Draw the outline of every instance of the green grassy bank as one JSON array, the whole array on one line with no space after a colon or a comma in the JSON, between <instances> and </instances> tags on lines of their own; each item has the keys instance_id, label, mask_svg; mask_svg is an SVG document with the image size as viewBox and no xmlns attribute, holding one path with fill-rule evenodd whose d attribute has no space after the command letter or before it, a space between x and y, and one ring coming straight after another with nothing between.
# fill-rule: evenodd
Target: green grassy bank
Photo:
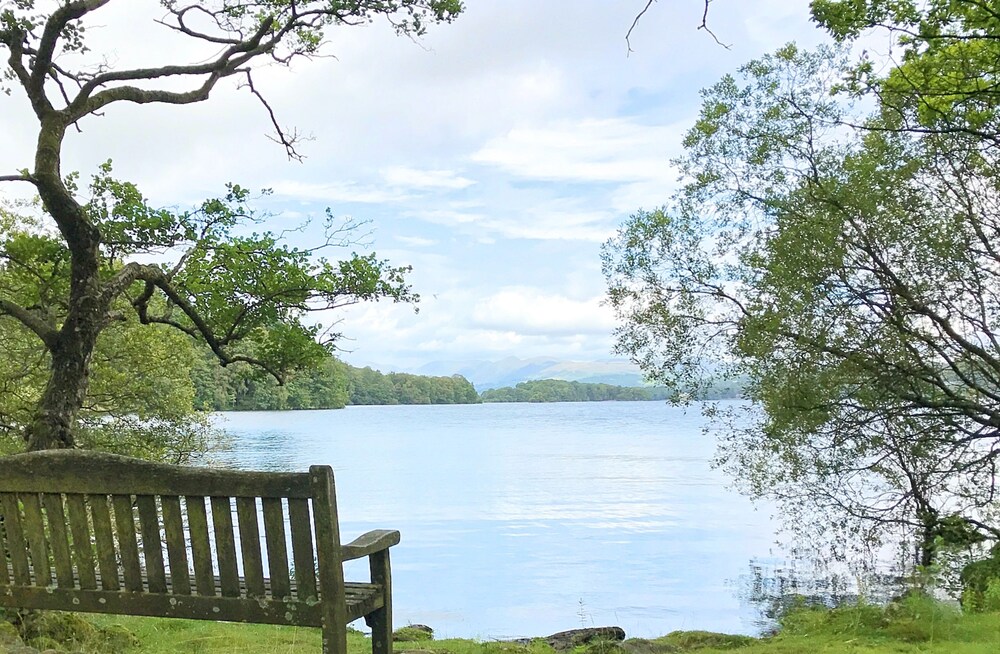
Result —
<instances>
[{"instance_id":1,"label":"green grassy bank","mask_svg":"<svg viewBox=\"0 0 1000 654\"><path fill-rule=\"evenodd\" d=\"M573 654L669 654L683 652L713 653L737 651L747 654L797 654L832 653L881 654L917 652L948 654L974 654L1000 652L1000 613L964 614L949 606L917 596L885 607L862 605L833 609L796 609L780 620L780 631L771 637L755 638L693 631L677 632L653 640L631 639L621 643L595 643L577 648ZM51 624L26 635L27 642L39 649L56 648L62 651L101 654L143 652L155 654L318 654L320 650L320 630L311 629L109 616L88 616L84 619L53 620ZM553 650L541 640L530 645L457 639L396 642L396 653L411 652L425 654L552 654ZM369 654L369 641L360 633L351 633L349 641L350 654Z\"/></svg>"}]
</instances>

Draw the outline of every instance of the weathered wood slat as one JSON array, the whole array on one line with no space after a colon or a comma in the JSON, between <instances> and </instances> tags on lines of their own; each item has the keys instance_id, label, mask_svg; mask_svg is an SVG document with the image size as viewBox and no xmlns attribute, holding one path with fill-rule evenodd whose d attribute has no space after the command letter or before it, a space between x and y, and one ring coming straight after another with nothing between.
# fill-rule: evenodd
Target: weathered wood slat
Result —
<instances>
[{"instance_id":1,"label":"weathered wood slat","mask_svg":"<svg viewBox=\"0 0 1000 654\"><path fill-rule=\"evenodd\" d=\"M24 536L20 509L18 500L16 495L12 493L0 493L0 503L4 516L4 526L6 534L6 543L9 548L9 554L11 561L12 575L15 584L26 585L31 584L31 577Z\"/></svg>"},{"instance_id":2,"label":"weathered wood slat","mask_svg":"<svg viewBox=\"0 0 1000 654\"><path fill-rule=\"evenodd\" d=\"M62 496L56 493L44 493L42 497L42 503L46 513L49 535L49 543L58 586L64 588L75 588L72 559L70 554L66 520Z\"/></svg>"},{"instance_id":3,"label":"weathered wood slat","mask_svg":"<svg viewBox=\"0 0 1000 654\"><path fill-rule=\"evenodd\" d=\"M160 496L164 531L170 570L170 578L171 592L186 595L191 594L190 573L188 566L187 549L179 497L175 496Z\"/></svg>"},{"instance_id":4,"label":"weathered wood slat","mask_svg":"<svg viewBox=\"0 0 1000 654\"><path fill-rule=\"evenodd\" d=\"M211 501L215 541L222 595L226 597L239 597L239 576L232 516L232 506L228 497L212 497Z\"/></svg>"},{"instance_id":5,"label":"weathered wood slat","mask_svg":"<svg viewBox=\"0 0 1000 654\"><path fill-rule=\"evenodd\" d=\"M238 522L245 583L248 595L259 597L264 596L264 580L260 538L255 497L236 497Z\"/></svg>"},{"instance_id":6,"label":"weathered wood slat","mask_svg":"<svg viewBox=\"0 0 1000 654\"><path fill-rule=\"evenodd\" d=\"M167 587L160 534L158 511L155 497L147 495L136 496L136 505L138 512L142 545L142 550L145 566L145 575L149 592L158 593L166 592Z\"/></svg>"},{"instance_id":7,"label":"weathered wood slat","mask_svg":"<svg viewBox=\"0 0 1000 654\"><path fill-rule=\"evenodd\" d=\"M204 596L215 596L214 576L212 565L212 552L209 538L208 525L204 496L185 496L185 503L187 510L191 542L191 554L195 575L195 583L197 594Z\"/></svg>"},{"instance_id":8,"label":"weathered wood slat","mask_svg":"<svg viewBox=\"0 0 1000 654\"><path fill-rule=\"evenodd\" d=\"M63 493L142 495L199 495L206 496L309 497L309 482L307 473L253 472L166 465L105 453L70 450L50 450L13 455L0 458L0 492L47 492L57 485Z\"/></svg>"},{"instance_id":9,"label":"weathered wood slat","mask_svg":"<svg viewBox=\"0 0 1000 654\"><path fill-rule=\"evenodd\" d=\"M114 591L120 588L117 570L117 557L107 496L103 494L99 495L91 495L87 497L90 506L93 523L96 551L101 580L101 586L103 590Z\"/></svg>"},{"instance_id":10,"label":"weathered wood slat","mask_svg":"<svg viewBox=\"0 0 1000 654\"><path fill-rule=\"evenodd\" d=\"M289 596L290 590L289 566L285 536L283 509L281 500L274 498L262 498L263 520L264 524L271 595L276 598L284 598Z\"/></svg>"},{"instance_id":11,"label":"weathered wood slat","mask_svg":"<svg viewBox=\"0 0 1000 654\"><path fill-rule=\"evenodd\" d=\"M18 497L23 507L23 519L22 526L27 540L34 580L34 585L42 587L49 586L52 582L51 567L49 557L49 551L46 539L44 520L38 493L31 492L29 493L19 493Z\"/></svg>"},{"instance_id":12,"label":"weathered wood slat","mask_svg":"<svg viewBox=\"0 0 1000 654\"><path fill-rule=\"evenodd\" d=\"M114 519L125 589L131 591L143 591L142 571L140 562L136 530L136 522L132 502L132 498L128 495L112 495L112 503L114 514Z\"/></svg>"},{"instance_id":13,"label":"weathered wood slat","mask_svg":"<svg viewBox=\"0 0 1000 654\"><path fill-rule=\"evenodd\" d=\"M297 585L298 599L303 600L319 597L316 586L315 563L312 546L312 527L309 514L309 504L307 500L291 499L288 502L295 580Z\"/></svg>"},{"instance_id":14,"label":"weathered wood slat","mask_svg":"<svg viewBox=\"0 0 1000 654\"><path fill-rule=\"evenodd\" d=\"M68 494L66 498L66 505L72 543L72 551L76 566L76 570L79 584L82 589L92 590L97 588L94 553L89 524L85 496L78 494Z\"/></svg>"}]
</instances>

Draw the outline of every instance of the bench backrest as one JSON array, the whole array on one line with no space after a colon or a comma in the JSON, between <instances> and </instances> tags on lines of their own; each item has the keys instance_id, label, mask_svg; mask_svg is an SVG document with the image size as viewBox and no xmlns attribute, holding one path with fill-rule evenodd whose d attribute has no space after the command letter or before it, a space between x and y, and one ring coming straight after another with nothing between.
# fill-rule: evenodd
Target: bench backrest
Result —
<instances>
[{"instance_id":1,"label":"bench backrest","mask_svg":"<svg viewBox=\"0 0 1000 654\"><path fill-rule=\"evenodd\" d=\"M323 622L318 601L344 591L332 470L327 466L313 466L308 473L251 472L166 465L102 453L75 451L48 451L0 457L0 552L7 552L9 563L0 562L0 605L32 600L22 605L53 609L62 601L71 610L186 616L318 626Z\"/></svg>"}]
</instances>

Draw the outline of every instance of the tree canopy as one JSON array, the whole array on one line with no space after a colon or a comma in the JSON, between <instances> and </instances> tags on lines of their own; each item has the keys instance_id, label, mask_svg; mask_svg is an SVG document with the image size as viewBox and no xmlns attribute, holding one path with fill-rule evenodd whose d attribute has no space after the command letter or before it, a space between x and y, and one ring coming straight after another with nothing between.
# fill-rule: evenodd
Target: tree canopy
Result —
<instances>
[{"instance_id":1,"label":"tree canopy","mask_svg":"<svg viewBox=\"0 0 1000 654\"><path fill-rule=\"evenodd\" d=\"M298 157L296 132L283 128L253 83L253 70L262 63L285 65L298 58L319 55L329 29L386 19L403 35L420 35L429 23L450 21L462 10L459 0L261 1L216 0L183 4L165 0L149 20L189 42L215 50L215 55L194 62L168 61L156 67L112 65L105 49L113 46L92 41L87 29L113 0L38 1L4 0L0 3L0 50L5 51L2 80L10 102L27 102L37 121L37 144L21 171L0 172L0 183L29 184L40 198L38 216L7 217L0 231L0 321L19 330L17 338L34 337L49 368L31 415L17 420L29 449L74 446L78 414L87 401L93 361L106 330L121 322L170 328L207 344L220 363L250 362L280 380L288 370L321 361L336 334L326 335L304 318L306 313L382 298L405 302L417 299L404 280L407 269L392 266L369 253L336 263L318 255L324 247L349 243L350 237L330 214L326 241L304 250L290 247L275 233L252 231L259 217L248 190L232 183L222 195L187 211L153 207L134 184L114 177L109 163L93 173L86 185L60 167L67 129L84 127L115 103L184 105L208 100L221 79L238 77L251 95L268 109L276 139L293 159Z\"/></svg>"},{"instance_id":2,"label":"tree canopy","mask_svg":"<svg viewBox=\"0 0 1000 654\"><path fill-rule=\"evenodd\" d=\"M845 536L870 544L901 535L918 543L918 563L929 564L939 543L996 539L995 468L1000 446L1000 258L1000 170L996 147L1000 14L979 2L815 1L815 19L841 41L885 29L902 57L893 65L826 47L810 54L791 45L750 64L706 90L699 120L687 136L679 163L686 182L667 207L636 213L603 250L610 301L623 321L617 347L634 358L655 381L676 387L698 387L717 377L746 376L748 395L760 410L713 415L727 425L719 458L749 494L775 499L796 532Z\"/></svg>"}]
</instances>

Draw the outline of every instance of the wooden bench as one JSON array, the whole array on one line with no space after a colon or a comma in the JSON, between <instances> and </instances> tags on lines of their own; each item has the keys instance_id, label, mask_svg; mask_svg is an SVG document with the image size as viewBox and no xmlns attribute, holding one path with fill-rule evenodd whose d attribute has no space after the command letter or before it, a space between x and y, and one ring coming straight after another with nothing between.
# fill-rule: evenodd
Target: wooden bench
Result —
<instances>
[{"instance_id":1,"label":"wooden bench","mask_svg":"<svg viewBox=\"0 0 1000 654\"><path fill-rule=\"evenodd\" d=\"M391 579L388 547L399 542L399 531L373 531L341 546L332 469L328 466L311 466L308 473L249 472L165 465L114 455L80 451L47 451L0 457L0 554L0 607L26 608L322 627L324 653L346 654L347 623L364 617L372 630L372 654L391 654ZM369 556L371 582L346 583L342 562Z\"/></svg>"}]
</instances>

